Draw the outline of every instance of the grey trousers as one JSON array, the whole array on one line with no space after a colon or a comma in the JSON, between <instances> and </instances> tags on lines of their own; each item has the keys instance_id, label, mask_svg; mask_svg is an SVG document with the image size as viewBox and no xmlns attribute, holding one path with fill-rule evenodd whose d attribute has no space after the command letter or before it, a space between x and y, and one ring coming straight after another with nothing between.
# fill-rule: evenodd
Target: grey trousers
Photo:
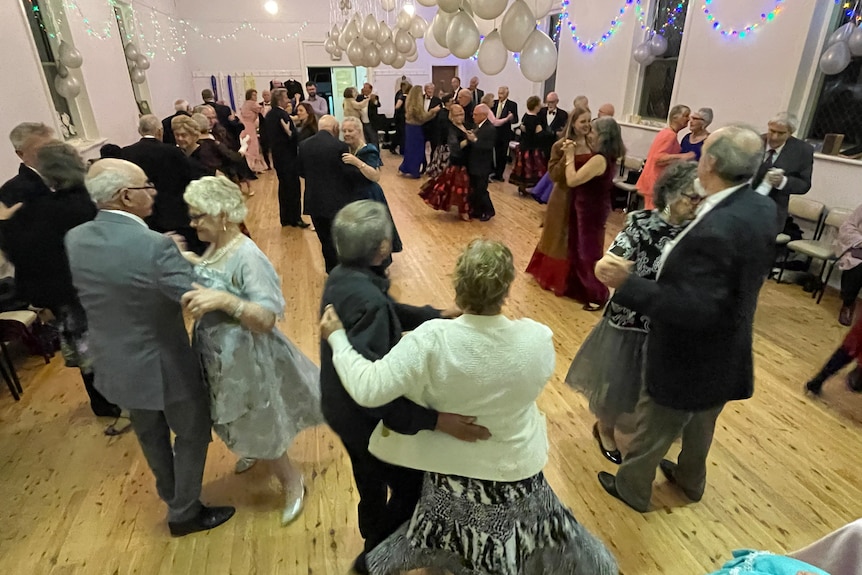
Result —
<instances>
[{"instance_id":1,"label":"grey trousers","mask_svg":"<svg viewBox=\"0 0 862 575\"><path fill-rule=\"evenodd\" d=\"M706 485L706 461L713 438L716 421L724 405L698 412L681 411L658 405L643 388L635 413L637 430L616 476L616 488L621 497L637 510L644 512L648 510L657 467L677 437L682 436L682 450L678 458L678 466L674 476L678 486L687 493L702 496Z\"/></svg>"},{"instance_id":2,"label":"grey trousers","mask_svg":"<svg viewBox=\"0 0 862 575\"><path fill-rule=\"evenodd\" d=\"M211 440L211 423L208 398L202 393L201 397L167 404L163 411L129 409L133 428L149 465L156 479L156 486L159 496L169 506L168 522L180 522L190 520L198 514L202 505L199 500L208 447ZM176 435L172 446L171 431Z\"/></svg>"}]
</instances>

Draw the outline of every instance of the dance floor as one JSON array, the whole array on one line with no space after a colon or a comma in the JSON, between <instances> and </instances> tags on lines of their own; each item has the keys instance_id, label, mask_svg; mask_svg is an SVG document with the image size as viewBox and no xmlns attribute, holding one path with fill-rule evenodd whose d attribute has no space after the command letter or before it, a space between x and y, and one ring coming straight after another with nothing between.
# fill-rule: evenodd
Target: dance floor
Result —
<instances>
[{"instance_id":1,"label":"dance floor","mask_svg":"<svg viewBox=\"0 0 862 575\"><path fill-rule=\"evenodd\" d=\"M551 485L576 517L612 549L625 575L655 574L696 575L715 570L738 548L790 551L862 516L862 398L850 394L838 380L827 384L822 400L807 399L801 392L803 383L831 353L846 331L837 324L838 297L829 291L819 307L799 286L767 284L763 291L755 325L756 393L752 400L730 404L720 418L709 463L708 487L702 503L690 504L658 474L651 511L641 516L604 492L595 477L599 470L614 472L614 466L602 457L590 433L593 419L583 398L562 383L570 361L599 317L574 302L553 296L521 272L515 280L505 314L543 321L553 329L558 358L555 374L538 402L548 418L551 452L545 472ZM349 461L337 438L324 426L301 434L290 452L307 478L308 494L304 514L291 526L280 527L282 497L261 468L234 476L234 457L217 438L211 445L203 492L204 502L235 505L238 513L228 524L209 532L172 540L165 524L166 509L155 493L154 482L132 433L111 439L101 434L105 423L92 417L77 370L64 368L59 353L47 366L37 357L19 362L25 394L19 403L0 390L0 573L23 574L344 574L361 547L356 518L356 498ZM449 306L454 298L449 279L458 252L472 237L483 236L505 241L512 248L518 270L525 269L539 235L543 206L518 196L514 185L490 185L498 216L487 223L460 221L456 215L434 212L417 195L419 182L395 176L398 159L385 151L383 185L405 246L391 270L393 296L407 303ZM255 183L247 222L253 237L281 273L287 306L281 329L316 361L318 357L318 305L325 276L317 238L313 231L279 227L274 175L270 171ZM620 227L622 215L614 213L608 227L608 241Z\"/></svg>"}]
</instances>

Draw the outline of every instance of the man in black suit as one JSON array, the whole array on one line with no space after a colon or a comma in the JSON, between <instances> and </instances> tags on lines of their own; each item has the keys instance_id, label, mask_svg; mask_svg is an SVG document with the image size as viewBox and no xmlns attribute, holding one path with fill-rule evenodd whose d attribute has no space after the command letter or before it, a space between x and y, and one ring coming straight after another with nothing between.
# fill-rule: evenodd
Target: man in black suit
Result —
<instances>
[{"instance_id":1,"label":"man in black suit","mask_svg":"<svg viewBox=\"0 0 862 575\"><path fill-rule=\"evenodd\" d=\"M645 352L644 387L636 412L638 429L616 477L606 472L599 473L599 481L608 492L641 513L648 510L656 467L691 500L700 501L706 486L706 463L717 418L728 401L748 399L753 393L752 330L758 295L774 260L777 229L774 203L754 191L748 183L761 159L761 141L756 132L739 126L720 129L707 138L698 168L699 181L704 197L693 222L664 250L657 279L649 280L629 274L632 263L609 255L610 263L597 269L598 278L616 291L615 302L649 316L652 325ZM676 463L663 459L673 441L682 436L682 450Z\"/></svg>"},{"instance_id":2,"label":"man in black suit","mask_svg":"<svg viewBox=\"0 0 862 575\"><path fill-rule=\"evenodd\" d=\"M261 152L268 169L271 169L270 150L269 138L266 129L265 119L272 107L271 100L271 90L262 90L262 100L259 104L261 108L259 115L259 140Z\"/></svg>"},{"instance_id":3,"label":"man in black suit","mask_svg":"<svg viewBox=\"0 0 862 575\"><path fill-rule=\"evenodd\" d=\"M327 274L339 263L333 241L331 229L333 220L340 209L352 202L363 198L357 191L360 185L365 179L359 169L342 161L342 155L349 152L348 145L338 139L339 129L338 119L329 115L323 115L318 122L319 132L300 144L298 161L299 175L305 179L305 190L304 213L310 216L320 242Z\"/></svg>"},{"instance_id":4,"label":"man in black suit","mask_svg":"<svg viewBox=\"0 0 862 575\"><path fill-rule=\"evenodd\" d=\"M558 108L559 98L555 92L549 92L546 97L546 106L541 109L538 114L538 118L542 129L542 146L546 158L550 158L550 152L554 142L561 137L568 119L568 113L564 110Z\"/></svg>"},{"instance_id":5,"label":"man in black suit","mask_svg":"<svg viewBox=\"0 0 862 575\"><path fill-rule=\"evenodd\" d=\"M752 187L772 198L778 207L779 232L784 229L786 222L790 195L802 195L810 191L813 166L813 146L792 136L798 125L796 118L783 112L774 117L768 124L768 132L762 136L765 146L761 164L752 182Z\"/></svg>"},{"instance_id":6,"label":"man in black suit","mask_svg":"<svg viewBox=\"0 0 862 575\"><path fill-rule=\"evenodd\" d=\"M472 92L468 89L461 89L457 97L456 102L464 109L465 117L465 126L469 128L474 127L473 123L473 112L475 107L472 101Z\"/></svg>"},{"instance_id":7,"label":"man in black suit","mask_svg":"<svg viewBox=\"0 0 862 575\"><path fill-rule=\"evenodd\" d=\"M481 221L487 221L495 215L494 207L488 192L488 178L493 169L494 148L496 135L494 126L488 120L490 110L487 105L481 104L473 110L473 120L476 127L467 134L469 150L467 167L472 189L468 200L471 208L471 217L477 218Z\"/></svg>"},{"instance_id":8,"label":"man in black suit","mask_svg":"<svg viewBox=\"0 0 862 575\"><path fill-rule=\"evenodd\" d=\"M176 143L171 125L173 118L181 115L190 116L190 106L186 100L179 99L175 101L175 114L167 117L162 120L162 132L163 134L162 141L167 144L175 145Z\"/></svg>"},{"instance_id":9,"label":"man in black suit","mask_svg":"<svg viewBox=\"0 0 862 575\"><path fill-rule=\"evenodd\" d=\"M479 78L475 76L470 79L469 86L472 96L472 103L474 107L482 103L482 99L486 93L484 91L478 88Z\"/></svg>"},{"instance_id":10,"label":"man in black suit","mask_svg":"<svg viewBox=\"0 0 862 575\"><path fill-rule=\"evenodd\" d=\"M517 104L508 99L509 93L508 87L503 86L498 89L498 98L494 103L492 111L497 119L506 119L505 123L496 127L496 140L494 148L494 168L492 179L499 181L503 181L504 170L508 161L509 149L509 144L514 138L512 126L519 121Z\"/></svg>"},{"instance_id":11,"label":"man in black suit","mask_svg":"<svg viewBox=\"0 0 862 575\"><path fill-rule=\"evenodd\" d=\"M437 122L432 120L422 125L425 142L430 145L430 152L432 159L435 150L441 143L438 136ZM426 112L431 109L437 107L442 107L442 100L434 95L435 87L434 83L426 83L424 87L423 107ZM427 164L428 159L426 158L422 166L423 171Z\"/></svg>"},{"instance_id":12,"label":"man in black suit","mask_svg":"<svg viewBox=\"0 0 862 575\"><path fill-rule=\"evenodd\" d=\"M298 132L286 108L289 103L289 95L283 87L272 91L272 108L265 118L265 127L269 140L273 164L278 180L278 190L280 221L282 227L290 226L300 228L310 227L301 219L301 189L298 156Z\"/></svg>"},{"instance_id":13,"label":"man in black suit","mask_svg":"<svg viewBox=\"0 0 862 575\"><path fill-rule=\"evenodd\" d=\"M243 124L235 115L232 109L225 105L217 103L214 99L213 91L209 89L202 90L203 105L210 106L215 110L219 125L220 125L226 130L227 138L223 143L236 152L240 146L240 135L244 128Z\"/></svg>"},{"instance_id":14,"label":"man in black suit","mask_svg":"<svg viewBox=\"0 0 862 575\"><path fill-rule=\"evenodd\" d=\"M152 213L146 221L150 229L161 233L170 232L178 233L185 239L188 249L199 255L203 253L207 245L199 239L194 229L191 228L188 207L182 197L192 178L191 164L185 154L175 146L162 142L162 128L157 118L152 115L144 115L139 120L138 132L142 137L138 142L122 149L121 157L139 166L145 173L157 191L154 201Z\"/></svg>"}]
</instances>

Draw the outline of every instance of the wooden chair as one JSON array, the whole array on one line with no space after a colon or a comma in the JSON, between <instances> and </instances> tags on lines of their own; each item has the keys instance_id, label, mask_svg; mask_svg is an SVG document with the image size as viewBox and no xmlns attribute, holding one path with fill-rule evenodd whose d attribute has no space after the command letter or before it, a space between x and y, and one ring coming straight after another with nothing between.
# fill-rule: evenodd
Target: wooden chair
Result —
<instances>
[{"instance_id":1,"label":"wooden chair","mask_svg":"<svg viewBox=\"0 0 862 575\"><path fill-rule=\"evenodd\" d=\"M0 312L0 372L16 401L20 399L20 395L23 391L20 381L9 353L7 344L13 341L23 341L30 350L41 355L44 359L46 364L50 362L52 354L32 332L32 327L38 320L38 314L31 310Z\"/></svg>"}]
</instances>

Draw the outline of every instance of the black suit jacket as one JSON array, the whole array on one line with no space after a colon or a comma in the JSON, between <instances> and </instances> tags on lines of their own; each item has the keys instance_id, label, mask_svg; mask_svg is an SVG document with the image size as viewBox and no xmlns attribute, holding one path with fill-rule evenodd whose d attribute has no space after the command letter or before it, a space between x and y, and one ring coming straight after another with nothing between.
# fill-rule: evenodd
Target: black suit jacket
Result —
<instances>
[{"instance_id":1,"label":"black suit jacket","mask_svg":"<svg viewBox=\"0 0 862 575\"><path fill-rule=\"evenodd\" d=\"M554 119L549 125L548 120L548 107L543 107L537 114L543 130L550 132L553 136L555 142L556 138L556 132L563 130L568 119L568 114L564 109L557 108Z\"/></svg>"},{"instance_id":2,"label":"black suit jacket","mask_svg":"<svg viewBox=\"0 0 862 575\"><path fill-rule=\"evenodd\" d=\"M746 185L726 198L709 212L686 233L668 256L658 279L652 280L631 276L615 293L614 302L648 315L651 321L645 361L645 381L648 392L658 404L683 411L700 411L721 405L729 401L749 398L753 393L752 329L759 292L774 261L777 229L774 203Z\"/></svg>"},{"instance_id":3,"label":"black suit jacket","mask_svg":"<svg viewBox=\"0 0 862 575\"><path fill-rule=\"evenodd\" d=\"M269 146L274 158L289 160L296 158L298 151L298 131L287 111L279 107L273 107L267 114L265 120L265 130L267 134ZM291 126L291 135L289 136L285 131L281 123L282 120Z\"/></svg>"},{"instance_id":4,"label":"black suit jacket","mask_svg":"<svg viewBox=\"0 0 862 575\"><path fill-rule=\"evenodd\" d=\"M388 295L389 281L370 270L339 265L331 271L325 283L320 310L321 315L327 305L332 304L341 319L351 344L364 357L373 361L385 356L399 341L403 331L413 330L426 320L440 318L440 311L429 306L418 307L397 303ZM419 405L403 397L381 407L372 409L359 406L344 389L332 362L332 350L327 341L321 340L321 363L320 380L322 410L326 420L339 435L356 434L366 443L377 423L382 420L388 428L398 433L411 435L423 430L433 430L436 426L437 412Z\"/></svg>"},{"instance_id":5,"label":"black suit jacket","mask_svg":"<svg viewBox=\"0 0 862 575\"><path fill-rule=\"evenodd\" d=\"M154 138L143 138L138 142L122 149L122 158L141 167L156 188L157 194L154 199L153 213L147 220L148 225L154 230L159 232L172 231L189 226L188 208L183 198L184 191L192 179L192 167L186 155L177 147L160 141Z\"/></svg>"},{"instance_id":6,"label":"black suit jacket","mask_svg":"<svg viewBox=\"0 0 862 575\"><path fill-rule=\"evenodd\" d=\"M239 137L244 128L244 126L240 120L235 117L231 121L230 116L234 114L231 108L225 105L212 102L204 102L204 105L208 105L214 108L219 124L225 128L228 138L224 143L233 150L238 150L240 146Z\"/></svg>"},{"instance_id":7,"label":"black suit jacket","mask_svg":"<svg viewBox=\"0 0 862 575\"><path fill-rule=\"evenodd\" d=\"M481 89L477 88L477 89L473 91L473 98L472 102L474 106L479 104L486 93Z\"/></svg>"},{"instance_id":8,"label":"black suit jacket","mask_svg":"<svg viewBox=\"0 0 862 575\"><path fill-rule=\"evenodd\" d=\"M486 120L483 124L474 130L477 137L476 142L470 142L468 146L469 150L467 163L468 169L468 173L472 176L482 176L487 177L493 170L493 161L496 130L494 126L490 121Z\"/></svg>"},{"instance_id":9,"label":"black suit jacket","mask_svg":"<svg viewBox=\"0 0 862 575\"><path fill-rule=\"evenodd\" d=\"M187 112L177 111L174 115L166 117L162 120L163 132L163 137L162 141L167 144L176 144L176 142L172 129L171 123L172 119L178 116L191 116Z\"/></svg>"},{"instance_id":10,"label":"black suit jacket","mask_svg":"<svg viewBox=\"0 0 862 575\"><path fill-rule=\"evenodd\" d=\"M519 121L517 104L508 98L504 104L502 113L498 113L498 108L500 105L500 100L495 100L492 108L492 112L497 118L506 117L510 112L513 118L508 122L496 128L497 134L497 141L507 143L515 137L511 126Z\"/></svg>"},{"instance_id":11,"label":"black suit jacket","mask_svg":"<svg viewBox=\"0 0 862 575\"><path fill-rule=\"evenodd\" d=\"M439 130L436 120L432 120L422 125L423 133L426 141L431 142L432 146L440 145ZM435 96L431 97L428 109L434 108L436 106L442 106L442 100ZM423 101L423 107L424 105L424 99Z\"/></svg>"},{"instance_id":12,"label":"black suit jacket","mask_svg":"<svg viewBox=\"0 0 862 575\"><path fill-rule=\"evenodd\" d=\"M367 181L357 167L343 163L341 154L349 152L348 145L339 140L327 131L323 130L305 140L299 145L298 167L300 176L305 178L304 213L309 216L333 219L340 209L350 203L364 198L359 184Z\"/></svg>"},{"instance_id":13,"label":"black suit jacket","mask_svg":"<svg viewBox=\"0 0 862 575\"><path fill-rule=\"evenodd\" d=\"M772 167L783 169L788 181L783 190L772 188L769 195L775 202L778 208L778 221L782 230L788 215L789 195L802 195L810 191L813 167L814 148L805 142L794 137L790 137L785 144L779 156L773 160ZM763 180L770 166L764 162L758 170L752 182L752 186L756 188Z\"/></svg>"}]
</instances>

